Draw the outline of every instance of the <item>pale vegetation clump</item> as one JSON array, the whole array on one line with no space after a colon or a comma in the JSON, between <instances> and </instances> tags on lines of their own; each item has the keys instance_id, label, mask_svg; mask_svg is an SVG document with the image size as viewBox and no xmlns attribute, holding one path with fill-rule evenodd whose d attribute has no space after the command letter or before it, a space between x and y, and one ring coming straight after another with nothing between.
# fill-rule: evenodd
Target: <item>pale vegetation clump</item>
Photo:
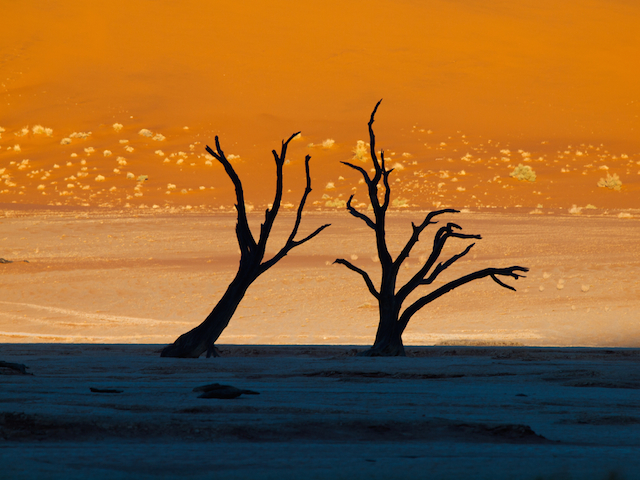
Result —
<instances>
[{"instance_id":1,"label":"pale vegetation clump","mask_svg":"<svg viewBox=\"0 0 640 480\"><path fill-rule=\"evenodd\" d=\"M93 133L91 132L74 132L68 137L73 138L85 139L87 138Z\"/></svg>"},{"instance_id":2,"label":"pale vegetation clump","mask_svg":"<svg viewBox=\"0 0 640 480\"><path fill-rule=\"evenodd\" d=\"M153 135L153 134L150 130L144 128L139 131L139 135L147 137L152 137Z\"/></svg>"},{"instance_id":3,"label":"pale vegetation clump","mask_svg":"<svg viewBox=\"0 0 640 480\"><path fill-rule=\"evenodd\" d=\"M569 207L569 213L572 214L576 215L581 214L582 208L583 207L578 207L578 206L574 204L570 209Z\"/></svg>"},{"instance_id":4,"label":"pale vegetation clump","mask_svg":"<svg viewBox=\"0 0 640 480\"><path fill-rule=\"evenodd\" d=\"M335 144L335 140L331 139L327 139L322 142L322 147L326 148L330 148Z\"/></svg>"},{"instance_id":5,"label":"pale vegetation clump","mask_svg":"<svg viewBox=\"0 0 640 480\"><path fill-rule=\"evenodd\" d=\"M604 187L608 188L612 190L620 191L621 189L622 183L620 179L617 174L607 174L607 178L602 178L598 181L597 185L600 187Z\"/></svg>"},{"instance_id":6,"label":"pale vegetation clump","mask_svg":"<svg viewBox=\"0 0 640 480\"><path fill-rule=\"evenodd\" d=\"M50 128L43 127L42 125L35 125L32 129L33 134L37 135L41 135L52 136L53 132L54 131Z\"/></svg>"},{"instance_id":7,"label":"pale vegetation clump","mask_svg":"<svg viewBox=\"0 0 640 480\"><path fill-rule=\"evenodd\" d=\"M340 208L346 208L347 201L339 199L335 199L333 200L328 200L325 204L325 206L329 207Z\"/></svg>"},{"instance_id":8,"label":"pale vegetation clump","mask_svg":"<svg viewBox=\"0 0 640 480\"><path fill-rule=\"evenodd\" d=\"M122 130L123 126L122 124L118 123L114 123L112 126L115 131L118 132Z\"/></svg>"},{"instance_id":9,"label":"pale vegetation clump","mask_svg":"<svg viewBox=\"0 0 640 480\"><path fill-rule=\"evenodd\" d=\"M534 182L536 179L536 175L532 168L527 165L519 164L510 174L510 176L516 178L517 180Z\"/></svg>"},{"instance_id":10,"label":"pale vegetation clump","mask_svg":"<svg viewBox=\"0 0 640 480\"><path fill-rule=\"evenodd\" d=\"M368 155L367 152L368 148L365 142L361 140L358 140L357 143L356 148L353 150L354 156L353 158L364 162L368 159Z\"/></svg>"},{"instance_id":11,"label":"pale vegetation clump","mask_svg":"<svg viewBox=\"0 0 640 480\"><path fill-rule=\"evenodd\" d=\"M392 207L401 208L405 208L409 207L409 200L405 198L395 198L391 203Z\"/></svg>"}]
</instances>

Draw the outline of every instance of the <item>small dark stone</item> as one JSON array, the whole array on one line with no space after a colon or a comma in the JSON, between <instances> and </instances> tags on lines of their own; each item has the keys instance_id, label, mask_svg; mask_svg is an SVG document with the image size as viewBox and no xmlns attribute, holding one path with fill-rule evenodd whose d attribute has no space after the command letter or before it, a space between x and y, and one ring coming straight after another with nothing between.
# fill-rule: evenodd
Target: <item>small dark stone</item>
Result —
<instances>
[{"instance_id":1,"label":"small dark stone","mask_svg":"<svg viewBox=\"0 0 640 480\"><path fill-rule=\"evenodd\" d=\"M248 394L257 395L260 393L251 390L241 389L231 386L215 383L196 387L192 390L195 392L204 392L197 398L207 398L230 399L236 398L243 394Z\"/></svg>"},{"instance_id":2,"label":"small dark stone","mask_svg":"<svg viewBox=\"0 0 640 480\"><path fill-rule=\"evenodd\" d=\"M21 374L28 375L32 375L25 370L28 368L30 368L25 365L16 363L12 363L3 361L0 361L0 368L4 368L8 369L12 372L17 372ZM4 373L1 370L0 373Z\"/></svg>"},{"instance_id":3,"label":"small dark stone","mask_svg":"<svg viewBox=\"0 0 640 480\"><path fill-rule=\"evenodd\" d=\"M122 391L124 390L110 389L102 389L91 387L90 386L90 391L94 393L103 393L116 394L124 392Z\"/></svg>"}]
</instances>

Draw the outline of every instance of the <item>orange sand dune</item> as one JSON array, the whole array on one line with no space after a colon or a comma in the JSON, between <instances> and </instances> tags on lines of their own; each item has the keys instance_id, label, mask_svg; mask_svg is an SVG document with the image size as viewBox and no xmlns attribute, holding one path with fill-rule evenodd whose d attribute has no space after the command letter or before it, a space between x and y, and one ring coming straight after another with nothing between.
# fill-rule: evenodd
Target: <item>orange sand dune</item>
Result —
<instances>
[{"instance_id":1,"label":"orange sand dune","mask_svg":"<svg viewBox=\"0 0 640 480\"><path fill-rule=\"evenodd\" d=\"M0 203L117 207L230 208L233 200L228 180L218 165L207 165L203 147L219 134L226 153L237 155L236 164L248 188L248 201L260 208L270 202L272 168L270 150L291 134L302 129L303 137L291 147L291 197L284 200L295 203L300 191L302 156L312 154L315 208L339 208L360 179L338 163L352 158L357 140L366 140L366 121L376 100L385 97L376 125L379 143L396 166L395 205L422 208L448 204L476 209L504 205L554 211L591 205L599 209L636 209L640 182L640 99L637 92L640 5L623 1L554 2L550 0L509 2L449 1L202 2L96 1L61 0L50 2L12 2L3 8L3 25L0 35L0 128ZM536 182L520 181L508 176L520 162L534 168ZM623 182L620 191L597 185L607 174ZM60 144L74 132L92 132L87 138ZM144 128L165 138L160 141L137 134ZM50 136L32 131L37 124L53 130ZM111 127L116 122L124 126L119 133Z\"/></svg>"}]
</instances>

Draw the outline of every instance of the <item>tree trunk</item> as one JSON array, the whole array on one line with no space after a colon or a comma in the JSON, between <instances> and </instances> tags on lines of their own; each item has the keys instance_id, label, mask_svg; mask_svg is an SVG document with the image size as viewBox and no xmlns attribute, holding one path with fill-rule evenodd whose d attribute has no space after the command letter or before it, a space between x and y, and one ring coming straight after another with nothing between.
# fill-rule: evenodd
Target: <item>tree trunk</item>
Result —
<instances>
[{"instance_id":1,"label":"tree trunk","mask_svg":"<svg viewBox=\"0 0 640 480\"><path fill-rule=\"evenodd\" d=\"M402 341L402 330L398 321L398 310L395 306L393 297L389 298L381 298L379 304L380 319L374 345L369 349L360 353L359 356L405 356L404 347Z\"/></svg>"},{"instance_id":2,"label":"tree trunk","mask_svg":"<svg viewBox=\"0 0 640 480\"><path fill-rule=\"evenodd\" d=\"M402 336L399 328L394 328L388 335L377 338L373 346L367 350L360 352L358 356L374 357L375 356L406 356L402 340Z\"/></svg>"},{"instance_id":3,"label":"tree trunk","mask_svg":"<svg viewBox=\"0 0 640 480\"><path fill-rule=\"evenodd\" d=\"M218 356L214 344L228 324L253 280L252 276L243 275L239 274L231 283L225 293L209 315L199 326L182 335L172 344L164 348L161 353L161 357L197 358L207 351L207 356Z\"/></svg>"}]
</instances>

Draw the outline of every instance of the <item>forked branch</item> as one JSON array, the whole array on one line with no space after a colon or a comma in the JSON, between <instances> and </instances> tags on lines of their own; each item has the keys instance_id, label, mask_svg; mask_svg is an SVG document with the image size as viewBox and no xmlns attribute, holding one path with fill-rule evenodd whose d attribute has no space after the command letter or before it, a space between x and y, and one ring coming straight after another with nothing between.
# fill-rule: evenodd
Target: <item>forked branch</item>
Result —
<instances>
[{"instance_id":1,"label":"forked branch","mask_svg":"<svg viewBox=\"0 0 640 480\"><path fill-rule=\"evenodd\" d=\"M398 291L397 296L398 301L402 304L409 294L415 290L419 286L425 284L425 278L439 257L445 244L447 239L451 237L469 239L481 239L480 235L463 234L454 231L454 229L461 229L461 227L453 223L449 223L445 226L440 228L436 234L434 240L434 245L431 254L425 263L405 285ZM440 267L439 271L435 272L431 281L440 273L452 263L460 257L454 257L453 261L447 262ZM395 268L399 268L398 264Z\"/></svg>"},{"instance_id":2,"label":"forked branch","mask_svg":"<svg viewBox=\"0 0 640 480\"><path fill-rule=\"evenodd\" d=\"M242 256L250 253L255 249L257 245L249 227L246 212L243 188L240 180L233 167L226 157L220 145L218 135L215 139L216 152L207 145L205 150L219 161L223 166L227 174L232 181L234 185L236 196L237 223L236 228L236 233Z\"/></svg>"},{"instance_id":3,"label":"forked branch","mask_svg":"<svg viewBox=\"0 0 640 480\"><path fill-rule=\"evenodd\" d=\"M515 291L515 289L499 280L496 276L508 276L516 279L526 276L515 272L528 272L529 268L517 266L503 268L488 268L467 275L448 283L424 296L405 309L399 319L401 331L404 331L411 317L419 310L441 296L456 288L472 281L486 277L490 277L502 287Z\"/></svg>"},{"instance_id":4,"label":"forked branch","mask_svg":"<svg viewBox=\"0 0 640 480\"><path fill-rule=\"evenodd\" d=\"M459 254L455 255L445 262L443 263L439 263L428 278L424 279L420 284L427 285L432 283L438 276L441 273L447 268L453 264L453 263L467 254L475 244L475 242L467 247L464 251Z\"/></svg>"},{"instance_id":5,"label":"forked branch","mask_svg":"<svg viewBox=\"0 0 640 480\"><path fill-rule=\"evenodd\" d=\"M285 244L281 250L269 260L261 264L260 269L261 273L265 271L287 255L288 252L294 248L312 239L313 238L330 225L330 224L322 225L309 235L302 239L297 241L294 239L297 233L301 222L302 213L308 196L311 191L311 181L309 163L311 157L306 154L305 161L306 187L298 207L294 226Z\"/></svg>"},{"instance_id":6,"label":"forked branch","mask_svg":"<svg viewBox=\"0 0 640 480\"><path fill-rule=\"evenodd\" d=\"M273 202L271 208L266 210L265 215L265 220L260 229L260 233L259 246L263 253L266 248L266 243L269 236L281 204L283 189L283 167L285 163L287 150L289 143L301 132L296 132L290 136L287 140L282 142L281 151L279 155L274 148L272 151L276 165L276 190Z\"/></svg>"},{"instance_id":7,"label":"forked branch","mask_svg":"<svg viewBox=\"0 0 640 480\"><path fill-rule=\"evenodd\" d=\"M413 232L412 235L399 255L394 262L398 267L408 258L412 249L419 240L419 236L426 227L431 224L438 224L434 221L430 221L436 216L446 213L459 213L459 211L454 209L442 209L444 210L432 211L427 215L422 223L418 226L412 223Z\"/></svg>"}]
</instances>

